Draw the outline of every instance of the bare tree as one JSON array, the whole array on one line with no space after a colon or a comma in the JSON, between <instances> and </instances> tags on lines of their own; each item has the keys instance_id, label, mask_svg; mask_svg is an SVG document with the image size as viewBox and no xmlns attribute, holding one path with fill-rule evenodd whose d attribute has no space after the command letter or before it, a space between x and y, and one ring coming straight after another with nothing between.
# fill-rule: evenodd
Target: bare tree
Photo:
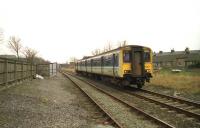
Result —
<instances>
[{"instance_id":1,"label":"bare tree","mask_svg":"<svg viewBox=\"0 0 200 128\"><path fill-rule=\"evenodd\" d=\"M175 52L174 47L172 50L171 48L171 53L174 53Z\"/></svg>"},{"instance_id":2,"label":"bare tree","mask_svg":"<svg viewBox=\"0 0 200 128\"><path fill-rule=\"evenodd\" d=\"M94 49L96 50L92 51L92 55L97 55L101 53L100 50L101 49Z\"/></svg>"},{"instance_id":3,"label":"bare tree","mask_svg":"<svg viewBox=\"0 0 200 128\"><path fill-rule=\"evenodd\" d=\"M34 63L38 63L36 64L43 63L50 63L50 61L46 60L41 57L37 57L37 55L34 59Z\"/></svg>"},{"instance_id":4,"label":"bare tree","mask_svg":"<svg viewBox=\"0 0 200 128\"><path fill-rule=\"evenodd\" d=\"M77 58L75 57L70 57L70 62L76 62L77 60Z\"/></svg>"},{"instance_id":5,"label":"bare tree","mask_svg":"<svg viewBox=\"0 0 200 128\"><path fill-rule=\"evenodd\" d=\"M9 42L8 47L13 51L16 53L18 60L19 58L19 54L21 50L22 46L20 42L21 42L21 39L14 36L12 36L9 38Z\"/></svg>"},{"instance_id":6,"label":"bare tree","mask_svg":"<svg viewBox=\"0 0 200 128\"><path fill-rule=\"evenodd\" d=\"M127 45L128 45L126 40L118 42L118 47L123 47Z\"/></svg>"},{"instance_id":7,"label":"bare tree","mask_svg":"<svg viewBox=\"0 0 200 128\"><path fill-rule=\"evenodd\" d=\"M107 43L107 49L108 51L112 50L113 47L110 41Z\"/></svg>"},{"instance_id":8,"label":"bare tree","mask_svg":"<svg viewBox=\"0 0 200 128\"><path fill-rule=\"evenodd\" d=\"M23 53L25 56L27 60L28 61L32 63L33 63L34 59L38 53L36 50L26 47L23 51Z\"/></svg>"},{"instance_id":9,"label":"bare tree","mask_svg":"<svg viewBox=\"0 0 200 128\"><path fill-rule=\"evenodd\" d=\"M107 52L108 51L105 45L104 47L103 52Z\"/></svg>"},{"instance_id":10,"label":"bare tree","mask_svg":"<svg viewBox=\"0 0 200 128\"><path fill-rule=\"evenodd\" d=\"M128 45L127 41L125 39L122 44L122 47Z\"/></svg>"},{"instance_id":11,"label":"bare tree","mask_svg":"<svg viewBox=\"0 0 200 128\"><path fill-rule=\"evenodd\" d=\"M185 49L185 53L188 54L190 53L190 51L189 47L186 47Z\"/></svg>"},{"instance_id":12,"label":"bare tree","mask_svg":"<svg viewBox=\"0 0 200 128\"><path fill-rule=\"evenodd\" d=\"M122 46L121 42L118 42L118 47L122 47Z\"/></svg>"},{"instance_id":13,"label":"bare tree","mask_svg":"<svg viewBox=\"0 0 200 128\"><path fill-rule=\"evenodd\" d=\"M108 41L106 45L104 47L103 52L105 52L109 51L113 49L113 45L112 45L111 41Z\"/></svg>"}]
</instances>

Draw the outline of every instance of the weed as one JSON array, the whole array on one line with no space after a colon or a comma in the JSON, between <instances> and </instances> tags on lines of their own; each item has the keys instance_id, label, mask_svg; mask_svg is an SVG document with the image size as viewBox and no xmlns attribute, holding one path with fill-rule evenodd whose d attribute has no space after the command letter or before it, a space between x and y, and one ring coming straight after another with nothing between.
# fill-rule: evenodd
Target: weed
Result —
<instances>
[{"instance_id":1,"label":"weed","mask_svg":"<svg viewBox=\"0 0 200 128\"><path fill-rule=\"evenodd\" d=\"M169 70L165 69L155 74L151 80L151 84L154 85L159 86L163 86L167 88L171 88L173 89L180 90L193 93L200 93L200 72L199 72L196 70L183 70L182 72L176 73L173 72Z\"/></svg>"}]
</instances>

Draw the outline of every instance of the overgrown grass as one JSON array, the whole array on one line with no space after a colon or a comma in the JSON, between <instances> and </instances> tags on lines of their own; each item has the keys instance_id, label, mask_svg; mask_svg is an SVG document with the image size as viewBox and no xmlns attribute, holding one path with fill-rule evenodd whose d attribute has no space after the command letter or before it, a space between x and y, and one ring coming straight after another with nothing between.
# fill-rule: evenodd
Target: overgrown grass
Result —
<instances>
[{"instance_id":1,"label":"overgrown grass","mask_svg":"<svg viewBox=\"0 0 200 128\"><path fill-rule=\"evenodd\" d=\"M73 72L75 72L75 69L73 68L62 68L62 71Z\"/></svg>"},{"instance_id":2,"label":"overgrown grass","mask_svg":"<svg viewBox=\"0 0 200 128\"><path fill-rule=\"evenodd\" d=\"M169 75L167 74L172 75L179 75L182 76L180 75L191 76L200 76L200 69L181 69L181 72L177 73L176 72L172 72L172 69L169 69L165 68L167 69L162 69L158 72L161 74L165 74Z\"/></svg>"},{"instance_id":3,"label":"overgrown grass","mask_svg":"<svg viewBox=\"0 0 200 128\"><path fill-rule=\"evenodd\" d=\"M184 91L192 93L200 93L200 69L184 70L178 73L172 72L171 70L167 69L161 69L159 72L155 73L154 74L152 79L151 80L151 85L160 86L167 87L165 88L170 88L182 91Z\"/></svg>"}]
</instances>

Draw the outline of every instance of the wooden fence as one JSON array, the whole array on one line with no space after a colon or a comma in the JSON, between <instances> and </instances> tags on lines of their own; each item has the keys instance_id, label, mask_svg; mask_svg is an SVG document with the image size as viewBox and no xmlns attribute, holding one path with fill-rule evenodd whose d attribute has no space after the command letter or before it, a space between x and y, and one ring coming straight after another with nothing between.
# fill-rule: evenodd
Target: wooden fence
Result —
<instances>
[{"instance_id":1,"label":"wooden fence","mask_svg":"<svg viewBox=\"0 0 200 128\"><path fill-rule=\"evenodd\" d=\"M16 82L24 79L31 78L36 75L36 65L23 61L15 60L14 59L0 58L0 85L7 85L9 83Z\"/></svg>"}]
</instances>

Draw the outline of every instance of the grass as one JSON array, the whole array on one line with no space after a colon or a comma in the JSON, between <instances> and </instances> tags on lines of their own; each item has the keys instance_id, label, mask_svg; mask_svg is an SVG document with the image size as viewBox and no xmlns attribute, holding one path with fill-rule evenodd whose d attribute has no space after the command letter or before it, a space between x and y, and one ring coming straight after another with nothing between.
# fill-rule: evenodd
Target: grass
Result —
<instances>
[{"instance_id":1,"label":"grass","mask_svg":"<svg viewBox=\"0 0 200 128\"><path fill-rule=\"evenodd\" d=\"M183 91L191 93L200 93L200 69L186 70L181 71L183 72L175 73L168 69L161 69L159 72L155 73L154 74L152 79L151 80L150 84L153 85L158 86L162 86L168 88L174 89L176 90Z\"/></svg>"},{"instance_id":2,"label":"grass","mask_svg":"<svg viewBox=\"0 0 200 128\"><path fill-rule=\"evenodd\" d=\"M2 126L3 128L4 125L9 123L10 121L9 117L6 115L7 116L4 115L0 115L0 128Z\"/></svg>"},{"instance_id":3,"label":"grass","mask_svg":"<svg viewBox=\"0 0 200 128\"><path fill-rule=\"evenodd\" d=\"M73 68L62 68L62 71L73 72L75 72L75 69Z\"/></svg>"}]
</instances>

